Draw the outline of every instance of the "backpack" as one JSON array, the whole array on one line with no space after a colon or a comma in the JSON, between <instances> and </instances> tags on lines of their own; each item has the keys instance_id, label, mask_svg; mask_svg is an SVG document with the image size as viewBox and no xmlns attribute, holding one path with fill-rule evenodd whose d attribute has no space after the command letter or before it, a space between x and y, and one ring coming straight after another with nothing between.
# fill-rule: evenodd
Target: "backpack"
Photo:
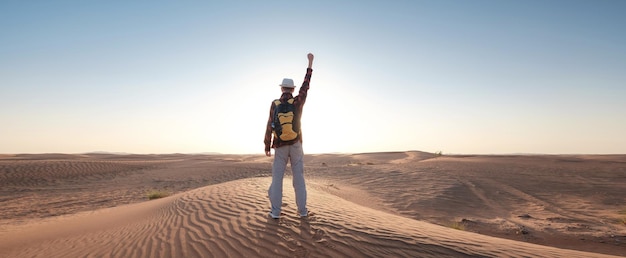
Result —
<instances>
[{"instance_id":1,"label":"backpack","mask_svg":"<svg viewBox=\"0 0 626 258\"><path fill-rule=\"evenodd\" d=\"M281 141L290 141L295 140L298 136L299 131L300 127L300 123L296 113L297 111L295 106L293 103L295 99L292 98L284 102L279 101L281 100L275 100L274 103L275 106L274 110L272 126L275 138Z\"/></svg>"}]
</instances>

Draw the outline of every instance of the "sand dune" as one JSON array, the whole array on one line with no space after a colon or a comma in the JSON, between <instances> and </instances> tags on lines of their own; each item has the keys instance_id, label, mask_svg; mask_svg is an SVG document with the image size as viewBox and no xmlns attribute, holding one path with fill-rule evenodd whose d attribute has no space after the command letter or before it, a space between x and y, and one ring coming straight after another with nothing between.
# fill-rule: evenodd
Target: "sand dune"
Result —
<instances>
[{"instance_id":1,"label":"sand dune","mask_svg":"<svg viewBox=\"0 0 626 258\"><path fill-rule=\"evenodd\" d=\"M270 180L266 178L240 180L201 188L160 200L112 208L51 221L35 226L24 226L18 231L0 235L0 249L3 257L80 257L84 256L103 257L273 257L277 255L288 257L460 257L465 256L508 257L532 257L540 253L542 257L602 257L601 255L547 247L479 235L434 225L387 213L355 204L323 191L321 187L312 182L309 193L311 202L312 217L304 219L297 218L293 205L293 194L286 194L286 204L281 220L267 218L267 200L264 192Z\"/></svg>"},{"instance_id":2,"label":"sand dune","mask_svg":"<svg viewBox=\"0 0 626 258\"><path fill-rule=\"evenodd\" d=\"M289 176L285 178L285 192L283 214L280 220L268 219L267 187L270 181L268 174L271 159L253 155L108 155L103 154L39 156L7 155L0 158L0 182L3 208L0 212L0 257L610 257L606 254L626 255L626 226L619 222L626 203L626 156L442 156L419 152L385 153L310 155L306 157L310 217L302 219L296 216L294 198ZM159 200L143 201L145 189L167 189L177 194ZM452 221L465 230L452 229Z\"/></svg>"}]
</instances>

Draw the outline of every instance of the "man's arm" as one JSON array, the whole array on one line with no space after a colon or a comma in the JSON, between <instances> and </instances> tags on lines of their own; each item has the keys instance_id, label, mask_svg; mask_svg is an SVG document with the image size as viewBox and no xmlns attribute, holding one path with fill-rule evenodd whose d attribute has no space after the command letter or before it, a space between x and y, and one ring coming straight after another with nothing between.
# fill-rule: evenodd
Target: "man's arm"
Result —
<instances>
[{"instance_id":1,"label":"man's arm","mask_svg":"<svg viewBox=\"0 0 626 258\"><path fill-rule=\"evenodd\" d=\"M312 65L314 57L313 53L308 53L307 57L308 59L308 65L306 74L302 85L300 88L297 98L299 99L298 101L300 105L303 105L306 100L308 90L312 73Z\"/></svg>"},{"instance_id":2,"label":"man's arm","mask_svg":"<svg viewBox=\"0 0 626 258\"><path fill-rule=\"evenodd\" d=\"M267 157L271 156L271 144L273 128L272 127L273 114L274 110L274 105L273 102L270 108L270 112L268 120L266 126L266 130L264 139L265 149L265 153Z\"/></svg>"}]
</instances>

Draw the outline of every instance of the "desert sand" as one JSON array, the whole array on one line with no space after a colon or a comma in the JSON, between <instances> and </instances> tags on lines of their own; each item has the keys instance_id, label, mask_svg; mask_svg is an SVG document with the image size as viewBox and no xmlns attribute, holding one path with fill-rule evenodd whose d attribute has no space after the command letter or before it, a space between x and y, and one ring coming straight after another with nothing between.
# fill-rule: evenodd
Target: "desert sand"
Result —
<instances>
[{"instance_id":1,"label":"desert sand","mask_svg":"<svg viewBox=\"0 0 626 258\"><path fill-rule=\"evenodd\" d=\"M305 167L310 217L297 217L289 173L285 178L283 212L278 220L268 218L269 204L267 197L272 159L258 155L184 155L42 154L0 155L0 257L599 257L626 256L626 155L441 155L411 151L385 153L306 155ZM170 196L148 201L149 191L169 192Z\"/></svg>"}]
</instances>

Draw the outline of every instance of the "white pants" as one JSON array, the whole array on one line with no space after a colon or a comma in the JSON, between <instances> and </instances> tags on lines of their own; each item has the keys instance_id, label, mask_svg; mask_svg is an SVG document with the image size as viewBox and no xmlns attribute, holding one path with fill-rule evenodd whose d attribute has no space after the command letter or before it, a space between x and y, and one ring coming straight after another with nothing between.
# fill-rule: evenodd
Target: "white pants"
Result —
<instances>
[{"instance_id":1,"label":"white pants","mask_svg":"<svg viewBox=\"0 0 626 258\"><path fill-rule=\"evenodd\" d=\"M303 216L307 215L306 203L307 201L307 195L304 174L303 151L301 142L298 142L292 145L282 146L275 149L275 156L272 169L272 181L268 193L271 205L271 212L273 216L280 216L282 204L283 184L283 179L287 164L290 160L293 177L293 186L295 191L296 203L299 215Z\"/></svg>"}]
</instances>

